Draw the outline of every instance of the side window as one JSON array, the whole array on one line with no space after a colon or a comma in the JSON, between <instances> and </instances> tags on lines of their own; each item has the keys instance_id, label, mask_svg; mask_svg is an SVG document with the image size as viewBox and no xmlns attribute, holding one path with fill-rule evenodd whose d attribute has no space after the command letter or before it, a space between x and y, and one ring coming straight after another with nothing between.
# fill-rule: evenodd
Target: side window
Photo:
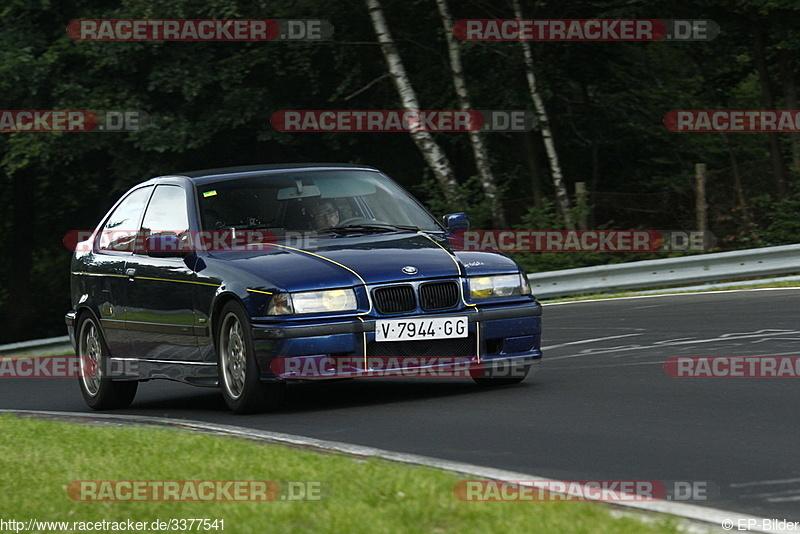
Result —
<instances>
[{"instance_id":1,"label":"side window","mask_svg":"<svg viewBox=\"0 0 800 534\"><path fill-rule=\"evenodd\" d=\"M181 186L165 185L158 185L147 207L142 224L140 241L142 245L146 238L152 235L176 235L183 238L189 230L189 221L187 209L186 194Z\"/></svg>"},{"instance_id":2,"label":"side window","mask_svg":"<svg viewBox=\"0 0 800 534\"><path fill-rule=\"evenodd\" d=\"M152 186L148 186L136 190L130 193L117 207L108 218L95 243L96 248L101 251L131 252L134 248L140 218L152 190Z\"/></svg>"}]
</instances>

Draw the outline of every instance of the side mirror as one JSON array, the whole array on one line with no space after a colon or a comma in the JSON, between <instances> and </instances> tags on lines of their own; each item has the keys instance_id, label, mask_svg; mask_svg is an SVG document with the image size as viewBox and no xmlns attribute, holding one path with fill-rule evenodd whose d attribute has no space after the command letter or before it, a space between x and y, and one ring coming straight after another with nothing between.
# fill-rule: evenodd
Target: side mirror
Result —
<instances>
[{"instance_id":1,"label":"side mirror","mask_svg":"<svg viewBox=\"0 0 800 534\"><path fill-rule=\"evenodd\" d=\"M189 252L179 237L173 234L148 236L145 241L145 250L148 255L152 257L163 258L182 258L188 256Z\"/></svg>"},{"instance_id":2,"label":"side mirror","mask_svg":"<svg viewBox=\"0 0 800 534\"><path fill-rule=\"evenodd\" d=\"M467 213L459 213L447 214L442 217L443 225L448 232L451 233L461 232L469 230L470 225Z\"/></svg>"}]
</instances>

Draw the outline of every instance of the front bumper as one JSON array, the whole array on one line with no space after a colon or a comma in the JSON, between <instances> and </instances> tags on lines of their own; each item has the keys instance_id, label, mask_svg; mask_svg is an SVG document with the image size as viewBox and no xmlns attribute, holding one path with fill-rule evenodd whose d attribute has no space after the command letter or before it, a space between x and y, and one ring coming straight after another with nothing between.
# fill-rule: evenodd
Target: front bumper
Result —
<instances>
[{"instance_id":1,"label":"front bumper","mask_svg":"<svg viewBox=\"0 0 800 534\"><path fill-rule=\"evenodd\" d=\"M252 327L255 350L263 381L321 379L382 376L459 378L484 375L500 376L505 372L517 372L520 366L533 366L541 361L541 305L535 301L515 305L480 309L471 308L455 312L427 314L423 317L468 316L468 337L455 340L427 340L377 343L375 339L375 324L377 320L400 317L384 317L366 316L354 317L262 322L255 320Z\"/></svg>"}]
</instances>

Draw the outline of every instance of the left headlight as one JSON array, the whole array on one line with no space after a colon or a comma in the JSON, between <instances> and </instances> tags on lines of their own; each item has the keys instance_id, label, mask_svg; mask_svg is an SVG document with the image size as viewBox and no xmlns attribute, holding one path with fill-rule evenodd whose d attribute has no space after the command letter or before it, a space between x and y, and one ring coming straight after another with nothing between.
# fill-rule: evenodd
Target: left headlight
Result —
<instances>
[{"instance_id":1,"label":"left headlight","mask_svg":"<svg viewBox=\"0 0 800 534\"><path fill-rule=\"evenodd\" d=\"M469 278L470 295L472 299L479 299L527 295L531 295L531 289L526 276L522 273L516 274L488 276L478 276Z\"/></svg>"},{"instance_id":2,"label":"left headlight","mask_svg":"<svg viewBox=\"0 0 800 534\"><path fill-rule=\"evenodd\" d=\"M268 308L268 315L282 315L348 311L357 310L357 303L354 289L335 289L330 290L289 293L281 293L274 296Z\"/></svg>"}]
</instances>

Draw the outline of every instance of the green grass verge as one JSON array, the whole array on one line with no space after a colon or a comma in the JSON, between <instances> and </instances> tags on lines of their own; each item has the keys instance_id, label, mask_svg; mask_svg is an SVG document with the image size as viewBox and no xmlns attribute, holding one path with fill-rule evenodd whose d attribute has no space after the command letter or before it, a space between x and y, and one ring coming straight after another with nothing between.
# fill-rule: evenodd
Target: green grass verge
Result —
<instances>
[{"instance_id":1,"label":"green grass verge","mask_svg":"<svg viewBox=\"0 0 800 534\"><path fill-rule=\"evenodd\" d=\"M646 524L633 517L612 517L607 507L596 503L568 502L462 502L453 497L453 485L464 477L449 472L374 459L364 459L180 430L110 425L84 425L47 420L0 416L4 436L0 443L0 483L4 493L0 505L0 518L26 521L31 518L53 521L146 521L188 518L224 519L225 532L241 533L258 532L390 532L472 532L623 533L676 532L677 521L660 516ZM70 482L79 480L242 480L321 481L324 499L316 501L226 502L82 502L69 499L66 489Z\"/></svg>"}]
</instances>

